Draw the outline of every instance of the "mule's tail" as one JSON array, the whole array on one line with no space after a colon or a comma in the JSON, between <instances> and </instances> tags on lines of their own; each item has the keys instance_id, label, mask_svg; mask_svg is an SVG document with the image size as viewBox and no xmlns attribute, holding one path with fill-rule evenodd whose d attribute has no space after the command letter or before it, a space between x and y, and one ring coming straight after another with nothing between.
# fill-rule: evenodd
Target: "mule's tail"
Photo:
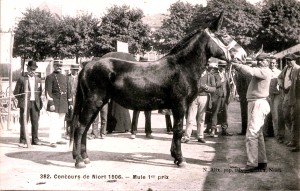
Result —
<instances>
[{"instance_id":1,"label":"mule's tail","mask_svg":"<svg viewBox=\"0 0 300 191\"><path fill-rule=\"evenodd\" d=\"M83 76L84 67L79 73L78 78L77 89L75 99L74 106L73 110L72 123L70 131L70 141L69 145L70 147L72 146L74 141L74 137L75 129L80 127L79 118L79 116L83 106L84 96L83 88L81 84L82 74Z\"/></svg>"}]
</instances>

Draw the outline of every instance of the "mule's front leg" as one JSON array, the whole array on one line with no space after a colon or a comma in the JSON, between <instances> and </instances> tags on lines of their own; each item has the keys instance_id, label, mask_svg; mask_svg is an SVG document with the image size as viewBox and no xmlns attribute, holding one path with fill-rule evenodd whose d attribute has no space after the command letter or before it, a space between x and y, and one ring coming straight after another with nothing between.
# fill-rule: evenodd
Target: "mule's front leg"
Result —
<instances>
[{"instance_id":1,"label":"mule's front leg","mask_svg":"<svg viewBox=\"0 0 300 191\"><path fill-rule=\"evenodd\" d=\"M181 139L183 135L183 117L179 118L174 116L174 117L173 136L171 148L171 155L174 159L174 163L178 166L183 166L187 163L186 162L182 155L181 144Z\"/></svg>"}]
</instances>

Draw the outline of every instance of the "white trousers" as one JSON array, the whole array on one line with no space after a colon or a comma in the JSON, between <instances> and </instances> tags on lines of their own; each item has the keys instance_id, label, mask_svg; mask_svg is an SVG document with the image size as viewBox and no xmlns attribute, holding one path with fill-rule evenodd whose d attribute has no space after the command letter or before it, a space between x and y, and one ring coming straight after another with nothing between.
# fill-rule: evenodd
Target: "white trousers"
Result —
<instances>
[{"instance_id":1,"label":"white trousers","mask_svg":"<svg viewBox=\"0 0 300 191\"><path fill-rule=\"evenodd\" d=\"M204 128L206 111L208 96L197 96L197 97L188 108L188 112L186 122L186 126L185 137L189 139L190 139L192 133L193 127L193 121L196 120L197 124L197 138L204 138Z\"/></svg>"},{"instance_id":2,"label":"white trousers","mask_svg":"<svg viewBox=\"0 0 300 191\"><path fill-rule=\"evenodd\" d=\"M65 113L48 112L49 114L50 119L51 123L49 130L49 140L50 144L53 143L55 143L62 140L62 138L64 123Z\"/></svg>"},{"instance_id":3,"label":"white trousers","mask_svg":"<svg viewBox=\"0 0 300 191\"><path fill-rule=\"evenodd\" d=\"M263 134L263 128L266 115L270 112L270 107L268 102L264 99L259 99L257 100L248 102L248 124L246 136L246 140L247 160L247 165L255 167L259 166L258 165L258 163L267 163L266 151L265 146Z\"/></svg>"}]
</instances>

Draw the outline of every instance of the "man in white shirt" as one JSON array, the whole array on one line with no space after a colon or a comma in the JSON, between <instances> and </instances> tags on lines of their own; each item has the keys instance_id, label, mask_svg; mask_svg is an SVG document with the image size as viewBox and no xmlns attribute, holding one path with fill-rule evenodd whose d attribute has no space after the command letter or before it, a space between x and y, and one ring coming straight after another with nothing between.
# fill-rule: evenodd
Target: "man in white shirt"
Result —
<instances>
[{"instance_id":1,"label":"man in white shirt","mask_svg":"<svg viewBox=\"0 0 300 191\"><path fill-rule=\"evenodd\" d=\"M18 101L18 106L20 109L20 132L19 147L27 147L26 142L25 130L25 126L24 121L25 123L24 115L26 111L27 113L27 122L30 116L31 123L32 125L31 129L32 139L31 141L33 145L42 145L38 138L38 126L40 111L43 107L41 98L42 90L42 86L41 79L35 75L36 68L38 67L35 61L30 60L27 65L27 71L26 75L20 77L17 82L13 93ZM27 107L25 109L25 84L29 85L28 86Z\"/></svg>"}]
</instances>

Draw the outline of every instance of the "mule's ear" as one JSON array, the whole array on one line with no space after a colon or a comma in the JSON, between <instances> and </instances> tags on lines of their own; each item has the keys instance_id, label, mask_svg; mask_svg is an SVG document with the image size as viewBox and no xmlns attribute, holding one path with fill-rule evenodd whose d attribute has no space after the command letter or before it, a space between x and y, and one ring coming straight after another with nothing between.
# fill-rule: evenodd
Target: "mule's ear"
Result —
<instances>
[{"instance_id":1,"label":"mule's ear","mask_svg":"<svg viewBox=\"0 0 300 191\"><path fill-rule=\"evenodd\" d=\"M221 28L223 21L224 15L224 11L222 11L217 19L211 23L209 28L210 30L210 31L214 32L219 30Z\"/></svg>"}]
</instances>

